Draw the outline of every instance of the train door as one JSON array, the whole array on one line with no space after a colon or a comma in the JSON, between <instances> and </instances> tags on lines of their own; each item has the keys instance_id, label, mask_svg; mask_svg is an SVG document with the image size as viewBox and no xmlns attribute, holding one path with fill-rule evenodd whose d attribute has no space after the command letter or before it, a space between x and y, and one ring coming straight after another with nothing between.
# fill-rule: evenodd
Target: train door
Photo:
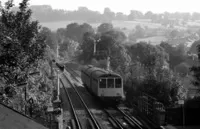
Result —
<instances>
[{"instance_id":1,"label":"train door","mask_svg":"<svg viewBox=\"0 0 200 129\"><path fill-rule=\"evenodd\" d=\"M105 78L100 78L99 81L98 94L98 96L105 96L105 91L107 87L107 79Z\"/></svg>"},{"instance_id":2,"label":"train door","mask_svg":"<svg viewBox=\"0 0 200 129\"><path fill-rule=\"evenodd\" d=\"M117 92L117 95L120 96L124 97L123 86L123 82L121 78L115 78L115 88Z\"/></svg>"}]
</instances>

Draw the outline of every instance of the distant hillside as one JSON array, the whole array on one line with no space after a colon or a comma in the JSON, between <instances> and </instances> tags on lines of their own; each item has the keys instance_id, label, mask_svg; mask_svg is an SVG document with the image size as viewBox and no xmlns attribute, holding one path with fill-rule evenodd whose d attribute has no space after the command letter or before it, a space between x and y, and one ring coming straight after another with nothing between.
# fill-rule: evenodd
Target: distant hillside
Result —
<instances>
[{"instance_id":1,"label":"distant hillside","mask_svg":"<svg viewBox=\"0 0 200 129\"><path fill-rule=\"evenodd\" d=\"M183 25L187 24L184 22L190 21L189 25L193 26L194 25L200 25L196 22L192 22L195 21L200 20L200 13L196 13L196 12L192 14L185 12L187 13L172 13L166 12L161 14L157 14L150 11L143 13L141 11L135 10L130 10L130 14L126 15L121 12L115 12L110 9L111 8L106 8L105 7L104 12L102 15L100 12L88 9L88 8L83 6L78 8L77 10L71 11L60 9L54 9L49 5L33 5L29 7L32 9L33 13L33 18L38 20L41 22L63 21L70 20L68 21L76 20L80 20L85 21L89 23L102 22L109 22L113 20L130 21L136 20L139 19L146 19L142 21L145 21L157 23L161 23L162 25L169 26L176 26L181 24ZM16 11L17 8L12 9Z\"/></svg>"}]
</instances>

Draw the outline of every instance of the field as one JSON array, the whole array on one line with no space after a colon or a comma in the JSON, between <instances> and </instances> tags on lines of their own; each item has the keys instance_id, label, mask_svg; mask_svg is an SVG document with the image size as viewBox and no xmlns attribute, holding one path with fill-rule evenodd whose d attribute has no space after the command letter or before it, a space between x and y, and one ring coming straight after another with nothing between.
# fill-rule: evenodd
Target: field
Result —
<instances>
[{"instance_id":1,"label":"field","mask_svg":"<svg viewBox=\"0 0 200 129\"><path fill-rule=\"evenodd\" d=\"M151 23L151 21L147 19L138 19L134 21L112 21L113 26L116 28L121 28L123 32L124 32L127 37L129 33L133 28L134 30L135 26L140 25L144 27L148 27L150 30L150 28L154 29L155 28L160 28L158 29L163 30L167 29L167 28L158 23ZM55 31L59 28L66 28L66 27L68 24L76 22L77 23L82 24L85 22L83 21L59 21L55 22L42 22L40 23L41 25L49 28L53 31ZM151 37L150 37L139 39L136 41L138 42L142 41L149 42L154 45L160 44L162 41L166 41L168 39L162 34L155 34L155 36ZM194 21L196 22L191 22L191 21L186 24L190 25L190 30L192 26L194 26L196 30L196 26L200 26L200 22ZM95 29L102 23L98 22L100 23L88 23ZM175 28L180 29L186 29L189 27L183 26L175 26Z\"/></svg>"},{"instance_id":2,"label":"field","mask_svg":"<svg viewBox=\"0 0 200 129\"><path fill-rule=\"evenodd\" d=\"M146 25L149 28L159 28L163 26L161 24L151 23L148 21L144 21L144 20L142 21L138 20L136 21L113 21L112 23L114 27L119 28L127 28L129 30L133 29L133 27L134 29L136 25L140 25L145 27ZM40 23L41 25L49 28L53 31L55 31L59 28L66 28L67 25L71 23L76 22L80 24L84 23L84 21L58 21L56 22L42 22ZM88 23L94 27L92 28L97 28L101 23Z\"/></svg>"},{"instance_id":3,"label":"field","mask_svg":"<svg viewBox=\"0 0 200 129\"><path fill-rule=\"evenodd\" d=\"M161 43L162 41L166 41L168 39L164 36L155 36L146 38L138 39L137 42L139 42L143 41L149 43L153 45L157 45Z\"/></svg>"}]
</instances>

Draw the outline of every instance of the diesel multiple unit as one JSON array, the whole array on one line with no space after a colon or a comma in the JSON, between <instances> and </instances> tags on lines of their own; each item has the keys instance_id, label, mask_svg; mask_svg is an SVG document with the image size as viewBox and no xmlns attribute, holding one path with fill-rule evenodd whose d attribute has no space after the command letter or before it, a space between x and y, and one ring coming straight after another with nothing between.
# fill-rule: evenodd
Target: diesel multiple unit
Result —
<instances>
[{"instance_id":1,"label":"diesel multiple unit","mask_svg":"<svg viewBox=\"0 0 200 129\"><path fill-rule=\"evenodd\" d=\"M102 69L90 65L88 66L84 66L81 72L81 76L83 84L96 96L97 96L104 101L115 102L119 102L119 101L124 99L123 84L123 80L121 76L120 75L113 72Z\"/></svg>"}]
</instances>

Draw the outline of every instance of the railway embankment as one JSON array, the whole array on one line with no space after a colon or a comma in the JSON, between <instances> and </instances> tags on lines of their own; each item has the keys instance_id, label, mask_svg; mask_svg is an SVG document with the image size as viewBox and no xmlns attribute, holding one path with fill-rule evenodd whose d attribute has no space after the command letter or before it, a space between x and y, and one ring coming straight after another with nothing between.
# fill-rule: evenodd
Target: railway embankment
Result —
<instances>
[{"instance_id":1,"label":"railway embankment","mask_svg":"<svg viewBox=\"0 0 200 129\"><path fill-rule=\"evenodd\" d=\"M19 112L5 105L1 104L0 105L0 128L3 129L48 129L48 128L41 124L37 122L31 118L22 114Z\"/></svg>"}]
</instances>

